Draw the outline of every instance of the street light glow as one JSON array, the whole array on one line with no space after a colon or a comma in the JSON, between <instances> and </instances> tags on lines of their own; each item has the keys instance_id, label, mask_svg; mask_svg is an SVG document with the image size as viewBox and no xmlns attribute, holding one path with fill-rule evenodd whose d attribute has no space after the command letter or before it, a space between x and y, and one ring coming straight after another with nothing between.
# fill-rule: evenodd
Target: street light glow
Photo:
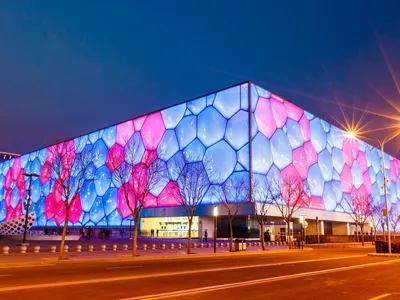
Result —
<instances>
[{"instance_id":1,"label":"street light glow","mask_svg":"<svg viewBox=\"0 0 400 300\"><path fill-rule=\"evenodd\" d=\"M345 133L345 137L351 139L356 139L356 132L354 130L350 130L352 131L349 131Z\"/></svg>"},{"instance_id":2,"label":"street light glow","mask_svg":"<svg viewBox=\"0 0 400 300\"><path fill-rule=\"evenodd\" d=\"M218 215L218 206L214 206L213 213L213 214L216 218Z\"/></svg>"}]
</instances>

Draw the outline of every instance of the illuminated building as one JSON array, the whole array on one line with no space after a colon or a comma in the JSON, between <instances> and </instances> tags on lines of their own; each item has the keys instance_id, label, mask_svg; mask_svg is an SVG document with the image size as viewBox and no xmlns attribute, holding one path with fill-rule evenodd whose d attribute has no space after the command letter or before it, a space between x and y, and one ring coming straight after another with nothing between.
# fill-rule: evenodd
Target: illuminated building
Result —
<instances>
[{"instance_id":1,"label":"illuminated building","mask_svg":"<svg viewBox=\"0 0 400 300\"><path fill-rule=\"evenodd\" d=\"M343 210L341 204L342 198L358 195L371 195L376 199L381 199L383 178L380 151L360 140L346 138L344 132L287 101L250 82L245 82L229 88L213 93L112 126L74 139L75 151L83 151L78 146L83 144L97 153L96 158L91 165L94 176L86 179L78 200L69 216L70 226L84 226L115 227L129 225L131 217L118 184L112 177L113 170L108 161L116 152L124 155L128 143L134 140L141 145L138 155L138 161L148 158L150 152L156 152L168 169L173 160L182 159L201 162L207 157L213 157L215 175L209 178L211 185L196 213L195 231L204 232L205 228L212 237L212 208L218 203L212 192L230 178L244 178L250 186L250 180L265 180L266 175L277 179L283 176L296 177L310 187L310 207L302 209L295 217L305 213L309 220L320 219L319 233L347 234L351 232L349 216ZM44 148L0 164L0 221L10 220L23 214L22 200L26 193L27 183L24 172L41 174L40 178L35 178L32 185L32 198L37 219L36 227L59 226L64 220L63 202L56 198L54 180L48 171L50 158L48 149ZM173 197L171 192L176 175L169 171L168 177L153 189L141 216L141 232L146 235L152 229L157 229L165 236L184 235L186 228L183 209ZM389 202L395 205L400 194L400 162L389 155L385 155L386 176L389 180L388 185ZM258 236L258 226L254 219L254 212L249 205L245 205L236 219L237 230L241 235ZM269 221L279 222L279 211L271 207ZM270 223L266 227L272 234L277 228ZM316 225L308 227L309 234L315 233Z\"/></svg>"}]
</instances>

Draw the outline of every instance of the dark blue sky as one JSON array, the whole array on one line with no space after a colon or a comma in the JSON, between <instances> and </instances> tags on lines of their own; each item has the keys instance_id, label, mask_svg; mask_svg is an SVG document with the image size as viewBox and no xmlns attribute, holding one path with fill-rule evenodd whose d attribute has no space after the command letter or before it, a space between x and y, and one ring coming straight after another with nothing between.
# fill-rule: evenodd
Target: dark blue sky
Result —
<instances>
[{"instance_id":1,"label":"dark blue sky","mask_svg":"<svg viewBox=\"0 0 400 300\"><path fill-rule=\"evenodd\" d=\"M72 137L249 79L284 97L309 111L329 120L332 114L337 118L342 118L335 105L330 105L320 99L331 99L334 93L344 102L361 106L371 103L382 108L382 101L370 86L399 97L378 48L373 28L377 31L395 66L400 47L400 5L399 1L233 1L11 1L0 1L0 150L23 153Z\"/></svg>"}]
</instances>

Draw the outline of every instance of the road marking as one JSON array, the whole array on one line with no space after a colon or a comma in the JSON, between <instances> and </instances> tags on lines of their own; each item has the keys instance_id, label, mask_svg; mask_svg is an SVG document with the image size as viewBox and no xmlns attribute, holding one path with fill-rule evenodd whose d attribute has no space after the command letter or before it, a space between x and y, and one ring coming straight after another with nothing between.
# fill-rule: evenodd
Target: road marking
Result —
<instances>
[{"instance_id":1,"label":"road marking","mask_svg":"<svg viewBox=\"0 0 400 300\"><path fill-rule=\"evenodd\" d=\"M5 277L12 276L12 274L1 274L0 277Z\"/></svg>"},{"instance_id":2,"label":"road marking","mask_svg":"<svg viewBox=\"0 0 400 300\"><path fill-rule=\"evenodd\" d=\"M201 261L198 263L213 263L222 262L222 260L209 260L205 261Z\"/></svg>"},{"instance_id":3,"label":"road marking","mask_svg":"<svg viewBox=\"0 0 400 300\"><path fill-rule=\"evenodd\" d=\"M387 293L381 295L368 299L369 300L376 300L385 298L389 296L391 296L391 294Z\"/></svg>"},{"instance_id":4,"label":"road marking","mask_svg":"<svg viewBox=\"0 0 400 300\"><path fill-rule=\"evenodd\" d=\"M172 272L138 275L125 276L110 278L105 278L82 280L77 281L57 282L43 284L27 285L10 287L6 287L0 288L0 292L3 292L19 290L35 289L68 286L72 285L93 284L107 282L111 282L141 279L161 277L170 276L174 276L198 273L216 272L223 271L235 270L253 268L289 265L295 263L308 263L326 261L334 260L347 259L361 257L366 257L366 255L353 255L355 256L350 256L327 258L320 259L314 260L305 260L275 263L266 264L248 265L232 267L217 268L200 270L193 270Z\"/></svg>"},{"instance_id":5,"label":"road marking","mask_svg":"<svg viewBox=\"0 0 400 300\"><path fill-rule=\"evenodd\" d=\"M144 266L139 265L141 266L126 266L110 267L106 268L106 270L119 269L123 269L136 268L140 268Z\"/></svg>"},{"instance_id":6,"label":"road marking","mask_svg":"<svg viewBox=\"0 0 400 300\"><path fill-rule=\"evenodd\" d=\"M246 281L205 287L184 290L180 290L171 292L142 296L127 298L117 299L120 300L154 300L187 296L190 295L222 290L266 283L286 280L323 274L350 270L368 267L385 264L396 263L400 262L400 258L396 260L388 261L371 263L360 265L344 267L335 268L317 271L307 272L295 274L273 277ZM390 295L391 294L386 294L368 300L374 300L381 299Z\"/></svg>"},{"instance_id":7,"label":"road marking","mask_svg":"<svg viewBox=\"0 0 400 300\"><path fill-rule=\"evenodd\" d=\"M20 268L27 268L36 267L34 268L41 267L49 267L56 266L56 264L42 263L35 263L37 264L33 264L25 265L27 264L15 265L10 265L0 266L0 269Z\"/></svg>"}]
</instances>

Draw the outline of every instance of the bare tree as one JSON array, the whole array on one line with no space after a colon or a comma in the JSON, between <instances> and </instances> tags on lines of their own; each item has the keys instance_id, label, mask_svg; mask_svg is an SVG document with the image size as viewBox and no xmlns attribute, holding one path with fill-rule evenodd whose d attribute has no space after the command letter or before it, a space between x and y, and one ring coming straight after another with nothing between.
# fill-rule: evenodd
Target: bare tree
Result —
<instances>
[{"instance_id":1,"label":"bare tree","mask_svg":"<svg viewBox=\"0 0 400 300\"><path fill-rule=\"evenodd\" d=\"M149 193L160 184L163 180L167 180L167 169L165 163L161 160L156 158L157 154L153 151L144 153L145 157L141 160L143 152L141 148L143 147L139 139L132 138L127 144L125 148L125 153L114 152L110 157L110 165L113 170L113 174L114 180L120 184L123 192L123 196L134 222L133 233L133 243L132 256L137 256L138 224L141 210L144 206Z\"/></svg>"},{"instance_id":2,"label":"bare tree","mask_svg":"<svg viewBox=\"0 0 400 300\"><path fill-rule=\"evenodd\" d=\"M188 227L187 254L191 254L191 239L193 220L197 207L201 202L210 185L207 172L212 172L211 163L211 159L205 157L202 162L192 162L186 163L182 155L182 159L175 159L172 163L172 171L177 177L176 184L177 182L176 188L173 192L174 196L184 208L187 216L189 225ZM188 159L188 161L193 161L192 159Z\"/></svg>"},{"instance_id":3,"label":"bare tree","mask_svg":"<svg viewBox=\"0 0 400 300\"><path fill-rule=\"evenodd\" d=\"M214 194L221 204L222 208L227 211L229 225L230 239L230 251L233 252L233 220L239 211L242 205L249 200L248 192L249 190L248 185L244 179L238 178L231 178L226 181L221 187L220 189L216 189Z\"/></svg>"},{"instance_id":4,"label":"bare tree","mask_svg":"<svg viewBox=\"0 0 400 300\"><path fill-rule=\"evenodd\" d=\"M345 212L347 212L354 221L356 225L356 233L358 230L358 226L360 226L362 242L363 247L365 245L364 236L364 229L365 225L370 218L372 214L371 207L372 197L368 195L363 195L357 194L351 197L343 197L341 203L342 206Z\"/></svg>"},{"instance_id":5,"label":"bare tree","mask_svg":"<svg viewBox=\"0 0 400 300\"><path fill-rule=\"evenodd\" d=\"M292 240L290 234L290 224L293 218L293 214L303 207L309 207L311 203L308 194L308 186L303 183L300 178L294 176L292 177L289 176L281 178L280 184L274 180L267 182L267 187L268 193L271 197L272 202L279 210L283 219L287 225L287 234L289 242L289 249L293 248L292 247Z\"/></svg>"},{"instance_id":6,"label":"bare tree","mask_svg":"<svg viewBox=\"0 0 400 300\"><path fill-rule=\"evenodd\" d=\"M396 230L399 224L400 220L400 215L396 205L392 205L389 211L389 220L393 230L393 242L395 241L396 235Z\"/></svg>"},{"instance_id":7,"label":"bare tree","mask_svg":"<svg viewBox=\"0 0 400 300\"><path fill-rule=\"evenodd\" d=\"M50 168L52 176L55 180L55 192L60 194L65 208L65 216L62 234L59 256L60 260L64 258L64 251L65 239L71 207L74 205L75 201L80 201L78 198L80 192L84 184L85 174L88 175L87 172L91 172L88 165L95 159L92 149L81 145L76 148L84 150L78 152L75 150L74 141L68 141L49 147L49 154L51 166Z\"/></svg>"},{"instance_id":8,"label":"bare tree","mask_svg":"<svg viewBox=\"0 0 400 300\"><path fill-rule=\"evenodd\" d=\"M380 201L376 203L371 203L371 218L373 219L372 226L373 224L374 234L374 238L376 241L377 233L377 229L380 224L382 226L383 236L384 240L385 238L385 219L383 215L383 212L385 208L385 206L384 202Z\"/></svg>"},{"instance_id":9,"label":"bare tree","mask_svg":"<svg viewBox=\"0 0 400 300\"><path fill-rule=\"evenodd\" d=\"M251 203L255 212L256 217L258 222L260 226L260 237L262 245L262 249L265 250L264 228L264 224L267 218L267 214L272 202L271 190L269 189L258 180L254 180L252 190L253 194Z\"/></svg>"}]
</instances>

